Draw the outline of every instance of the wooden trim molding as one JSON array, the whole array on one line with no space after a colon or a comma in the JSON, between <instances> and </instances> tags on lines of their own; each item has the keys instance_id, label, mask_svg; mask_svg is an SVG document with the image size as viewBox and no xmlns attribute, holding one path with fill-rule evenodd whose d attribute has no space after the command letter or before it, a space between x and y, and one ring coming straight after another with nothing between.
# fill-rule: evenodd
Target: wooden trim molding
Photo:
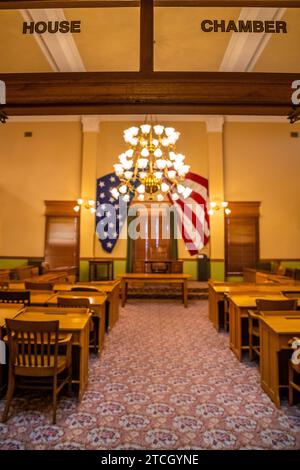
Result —
<instances>
[{"instance_id":1,"label":"wooden trim molding","mask_svg":"<svg viewBox=\"0 0 300 470\"><path fill-rule=\"evenodd\" d=\"M39 73L17 74L0 74L0 79L6 83L7 97L6 111L8 115L88 114L145 114L149 113L166 114L244 114L287 115L291 108L291 83L298 78L300 74L278 73L182 72L154 72L150 73L134 72L80 72L76 73Z\"/></svg>"},{"instance_id":2,"label":"wooden trim molding","mask_svg":"<svg viewBox=\"0 0 300 470\"><path fill-rule=\"evenodd\" d=\"M79 8L132 7L139 7L140 3L138 0L0 0L0 9L17 9L50 8ZM283 7L300 8L300 0L155 0L155 7L241 7Z\"/></svg>"},{"instance_id":3,"label":"wooden trim molding","mask_svg":"<svg viewBox=\"0 0 300 470\"><path fill-rule=\"evenodd\" d=\"M233 202L229 202L228 208L229 207L231 211L230 215L225 215L226 218L241 217L259 217L260 215L259 211L261 203L256 201L246 201L246 202L235 201Z\"/></svg>"},{"instance_id":4,"label":"wooden trim molding","mask_svg":"<svg viewBox=\"0 0 300 470\"><path fill-rule=\"evenodd\" d=\"M80 212L75 212L73 208L78 203L75 201L45 201L45 215L48 216L59 216L76 217L80 217Z\"/></svg>"}]
</instances>

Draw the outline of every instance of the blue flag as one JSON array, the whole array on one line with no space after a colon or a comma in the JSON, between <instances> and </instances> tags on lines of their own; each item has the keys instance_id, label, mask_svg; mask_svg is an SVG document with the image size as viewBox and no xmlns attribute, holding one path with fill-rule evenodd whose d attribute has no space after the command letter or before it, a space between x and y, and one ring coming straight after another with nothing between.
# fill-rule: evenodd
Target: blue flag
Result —
<instances>
[{"instance_id":1,"label":"blue flag","mask_svg":"<svg viewBox=\"0 0 300 470\"><path fill-rule=\"evenodd\" d=\"M127 215L127 209L131 202L134 195L132 192L130 195L130 199L127 203L121 199L115 199L111 193L111 189L120 185L120 179L113 172L97 179L96 219L96 232L102 247L106 252L111 253L118 240L121 231L126 221Z\"/></svg>"}]
</instances>

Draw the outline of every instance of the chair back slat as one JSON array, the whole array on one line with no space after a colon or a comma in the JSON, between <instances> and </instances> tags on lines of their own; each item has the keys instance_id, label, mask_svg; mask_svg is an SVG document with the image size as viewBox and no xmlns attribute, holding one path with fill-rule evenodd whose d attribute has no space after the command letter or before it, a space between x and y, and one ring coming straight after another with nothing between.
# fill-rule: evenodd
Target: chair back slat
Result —
<instances>
[{"instance_id":1,"label":"chair back slat","mask_svg":"<svg viewBox=\"0 0 300 470\"><path fill-rule=\"evenodd\" d=\"M52 367L57 368L58 348L58 343L59 321L48 321L30 322L19 320L6 319L6 324L8 335L8 340L11 365L22 367Z\"/></svg>"},{"instance_id":2,"label":"chair back slat","mask_svg":"<svg viewBox=\"0 0 300 470\"><path fill-rule=\"evenodd\" d=\"M297 308L297 299L272 300L270 299L256 299L256 305L258 310L261 311L273 311L296 310Z\"/></svg>"},{"instance_id":3,"label":"chair back slat","mask_svg":"<svg viewBox=\"0 0 300 470\"><path fill-rule=\"evenodd\" d=\"M57 301L57 305L58 307L67 308L65 307L74 308L89 308L90 306L90 302L88 298L82 297L58 297Z\"/></svg>"},{"instance_id":4,"label":"chair back slat","mask_svg":"<svg viewBox=\"0 0 300 470\"><path fill-rule=\"evenodd\" d=\"M27 306L31 305L30 304L30 291L26 290L27 291L21 290L1 290L0 293L0 303L21 303Z\"/></svg>"}]
</instances>

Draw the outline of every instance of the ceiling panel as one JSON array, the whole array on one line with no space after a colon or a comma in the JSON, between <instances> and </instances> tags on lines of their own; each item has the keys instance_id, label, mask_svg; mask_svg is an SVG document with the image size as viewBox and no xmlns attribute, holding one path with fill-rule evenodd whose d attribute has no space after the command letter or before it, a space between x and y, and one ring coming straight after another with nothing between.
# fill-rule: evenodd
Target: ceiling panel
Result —
<instances>
[{"instance_id":1,"label":"ceiling panel","mask_svg":"<svg viewBox=\"0 0 300 470\"><path fill-rule=\"evenodd\" d=\"M23 18L20 12L16 10L0 10L0 73L7 73L30 72L51 72L52 69L44 54L38 45L33 35L23 35L22 32Z\"/></svg>"},{"instance_id":2,"label":"ceiling panel","mask_svg":"<svg viewBox=\"0 0 300 470\"><path fill-rule=\"evenodd\" d=\"M228 44L231 37L232 33L208 33L202 32L200 26L203 19L231 20L236 20L239 16L241 8L199 8L191 7L171 8L157 7L155 10L155 70L160 71L218 71Z\"/></svg>"},{"instance_id":3,"label":"ceiling panel","mask_svg":"<svg viewBox=\"0 0 300 470\"><path fill-rule=\"evenodd\" d=\"M288 9L282 19L287 22L287 34L283 34L279 35L273 34L256 64L253 70L255 72L289 72L294 73L300 72L300 9Z\"/></svg>"}]
</instances>

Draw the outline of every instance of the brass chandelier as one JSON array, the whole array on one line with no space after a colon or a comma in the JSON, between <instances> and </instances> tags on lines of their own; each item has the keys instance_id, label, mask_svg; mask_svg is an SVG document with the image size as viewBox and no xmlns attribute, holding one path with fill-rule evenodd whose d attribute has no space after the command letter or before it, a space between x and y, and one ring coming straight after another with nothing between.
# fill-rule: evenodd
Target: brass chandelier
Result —
<instances>
[{"instance_id":1,"label":"brass chandelier","mask_svg":"<svg viewBox=\"0 0 300 470\"><path fill-rule=\"evenodd\" d=\"M181 197L188 198L193 190L183 184L186 174L189 172L190 166L185 164L185 156L176 152L176 143L179 137L180 133L171 127L167 127L157 124L154 125L146 123L137 127L132 127L124 131L124 139L129 148L119 156L119 162L114 165L115 174L119 177L120 181L119 185L111 190L112 196L116 199L121 198L127 202L130 200L131 195L136 195L139 201L144 201L146 194L149 199L160 201L164 200L165 195L169 194L174 201Z\"/></svg>"}]
</instances>

